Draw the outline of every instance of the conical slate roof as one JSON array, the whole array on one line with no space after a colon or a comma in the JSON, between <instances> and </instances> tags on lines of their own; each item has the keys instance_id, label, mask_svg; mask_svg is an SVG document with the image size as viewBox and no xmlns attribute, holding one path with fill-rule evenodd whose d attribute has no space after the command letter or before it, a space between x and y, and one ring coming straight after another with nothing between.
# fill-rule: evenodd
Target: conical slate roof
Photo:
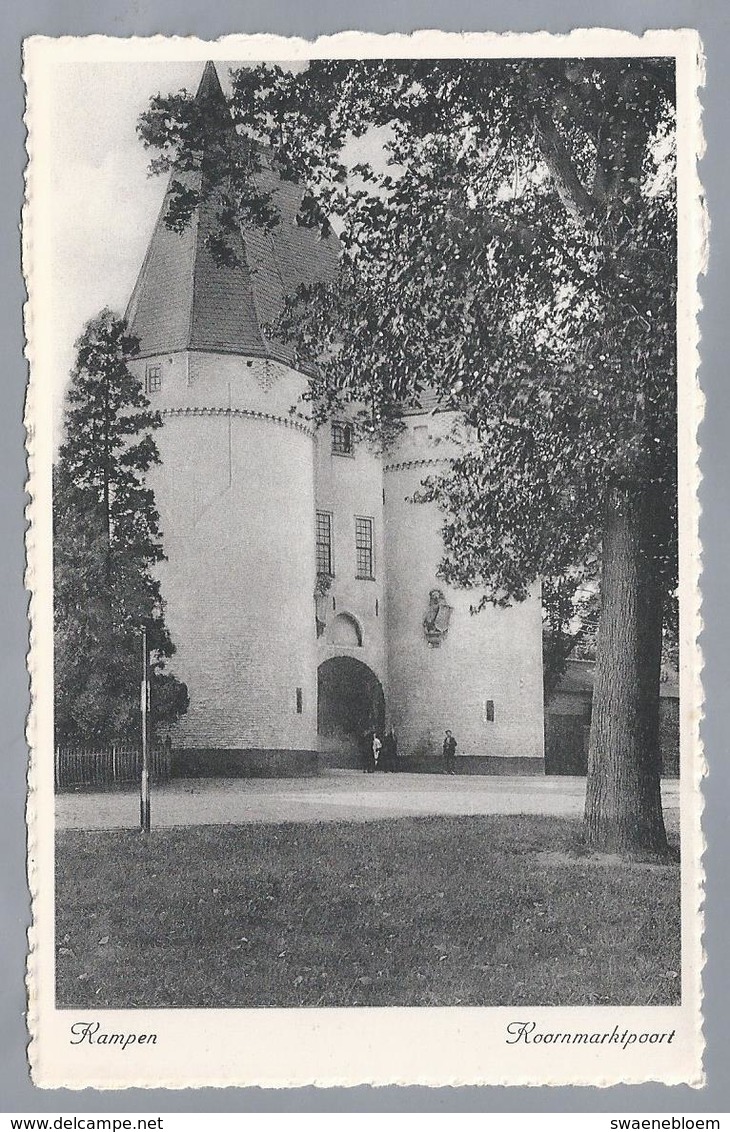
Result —
<instances>
[{"instance_id":1,"label":"conical slate roof","mask_svg":"<svg viewBox=\"0 0 730 1132\"><path fill-rule=\"evenodd\" d=\"M316 230L297 226L295 220L305 188L281 179L266 152L261 157L262 170L253 175L257 190L270 193L281 220L271 233L252 226L229 239L237 262L231 265L217 264L206 242L214 227L213 206L202 204L182 235L170 230L164 223L172 193L169 185L126 315L131 334L139 338L142 357L188 349L269 357L289 362L291 349L266 335L264 327L281 313L286 295L293 293L299 285L333 277L338 257L338 242L332 235L322 239ZM214 64L208 62L205 68L196 97L219 105L223 122L231 119ZM200 173L171 177L196 189L200 187Z\"/></svg>"}]
</instances>

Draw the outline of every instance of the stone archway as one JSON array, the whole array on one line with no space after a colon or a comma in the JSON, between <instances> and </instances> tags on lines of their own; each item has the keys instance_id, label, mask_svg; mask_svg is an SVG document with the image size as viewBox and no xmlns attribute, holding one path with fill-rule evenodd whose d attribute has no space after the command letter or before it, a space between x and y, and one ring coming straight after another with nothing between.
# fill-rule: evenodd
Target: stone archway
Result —
<instances>
[{"instance_id":1,"label":"stone archway","mask_svg":"<svg viewBox=\"0 0 730 1132\"><path fill-rule=\"evenodd\" d=\"M317 713L319 749L332 765L359 765L362 759L362 745L364 734L373 728L383 735L385 716L385 702L382 686L376 675L366 664L349 656L336 656L325 661L318 667L318 708Z\"/></svg>"}]
</instances>

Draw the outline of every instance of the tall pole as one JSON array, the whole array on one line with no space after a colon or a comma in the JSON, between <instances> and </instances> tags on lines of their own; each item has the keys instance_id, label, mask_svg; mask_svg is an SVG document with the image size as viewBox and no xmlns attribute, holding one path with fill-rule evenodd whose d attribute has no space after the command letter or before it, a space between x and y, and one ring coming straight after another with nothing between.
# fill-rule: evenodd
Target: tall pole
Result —
<instances>
[{"instance_id":1,"label":"tall pole","mask_svg":"<svg viewBox=\"0 0 730 1132\"><path fill-rule=\"evenodd\" d=\"M231 391L231 385L229 381L228 386L228 433L227 437L228 441L228 486L231 487L232 483L232 414Z\"/></svg>"},{"instance_id":2,"label":"tall pole","mask_svg":"<svg viewBox=\"0 0 730 1132\"><path fill-rule=\"evenodd\" d=\"M142 754L142 762L140 792L140 828L145 833L150 833L150 784L149 761L148 724L149 696L149 672L147 642L147 629L142 627L142 667L141 700Z\"/></svg>"}]
</instances>

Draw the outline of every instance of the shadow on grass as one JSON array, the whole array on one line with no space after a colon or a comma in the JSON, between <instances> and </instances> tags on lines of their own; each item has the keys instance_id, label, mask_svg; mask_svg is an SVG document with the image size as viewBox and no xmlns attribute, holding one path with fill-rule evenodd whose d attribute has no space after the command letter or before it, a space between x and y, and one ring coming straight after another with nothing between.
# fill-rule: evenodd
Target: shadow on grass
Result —
<instances>
[{"instance_id":1,"label":"shadow on grass","mask_svg":"<svg viewBox=\"0 0 730 1132\"><path fill-rule=\"evenodd\" d=\"M205 827L157 831L146 838L135 832L63 832L57 836L57 1002L60 1007L244 1007L663 1004L678 1002L680 950L679 868L608 860L601 866L575 853L580 824L573 820L527 816L406 818L374 822Z\"/></svg>"}]
</instances>

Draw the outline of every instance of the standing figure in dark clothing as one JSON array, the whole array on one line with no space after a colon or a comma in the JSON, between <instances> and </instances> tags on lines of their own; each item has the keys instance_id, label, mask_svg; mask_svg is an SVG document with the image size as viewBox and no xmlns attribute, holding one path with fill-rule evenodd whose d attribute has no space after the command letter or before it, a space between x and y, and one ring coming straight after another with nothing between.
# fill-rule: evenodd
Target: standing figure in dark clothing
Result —
<instances>
[{"instance_id":1,"label":"standing figure in dark clothing","mask_svg":"<svg viewBox=\"0 0 730 1132\"><path fill-rule=\"evenodd\" d=\"M363 770L364 773L370 773L374 770L373 763L373 732L369 730L364 730L361 736L360 747Z\"/></svg>"},{"instance_id":2,"label":"standing figure in dark clothing","mask_svg":"<svg viewBox=\"0 0 730 1132\"><path fill-rule=\"evenodd\" d=\"M457 743L450 730L445 730L445 737L443 745L443 754L445 769L445 773L453 775L456 773L455 766L455 760Z\"/></svg>"},{"instance_id":3,"label":"standing figure in dark clothing","mask_svg":"<svg viewBox=\"0 0 730 1132\"><path fill-rule=\"evenodd\" d=\"M383 770L392 772L396 770L397 748L397 741L394 729L391 727L383 741L382 756Z\"/></svg>"}]
</instances>

